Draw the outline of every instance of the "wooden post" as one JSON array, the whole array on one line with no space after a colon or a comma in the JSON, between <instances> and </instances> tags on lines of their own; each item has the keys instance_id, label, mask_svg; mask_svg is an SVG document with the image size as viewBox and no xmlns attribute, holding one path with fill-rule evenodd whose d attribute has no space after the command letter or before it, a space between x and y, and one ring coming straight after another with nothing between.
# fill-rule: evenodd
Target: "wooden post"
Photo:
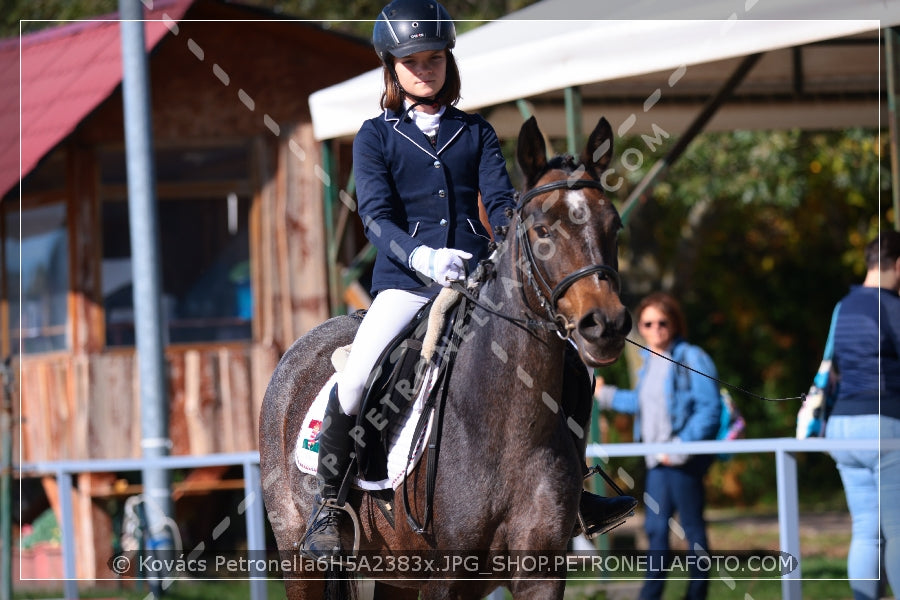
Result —
<instances>
[{"instance_id":1,"label":"wooden post","mask_svg":"<svg viewBox=\"0 0 900 600\"><path fill-rule=\"evenodd\" d=\"M116 480L114 473L82 473L77 475L77 486L72 492L72 503L74 519L73 528L79 551L76 571L78 579L95 579L102 573L109 572L106 564L112 553L112 517L93 496L106 496ZM42 481L45 492L58 521L62 518L58 483L54 477L44 477ZM59 572L58 577L64 576Z\"/></svg>"}]
</instances>

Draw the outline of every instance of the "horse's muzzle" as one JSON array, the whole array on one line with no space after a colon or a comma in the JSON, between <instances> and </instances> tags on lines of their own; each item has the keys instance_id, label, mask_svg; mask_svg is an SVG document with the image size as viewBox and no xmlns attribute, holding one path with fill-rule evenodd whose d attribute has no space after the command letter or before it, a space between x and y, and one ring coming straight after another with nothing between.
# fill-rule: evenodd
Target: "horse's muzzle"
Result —
<instances>
[{"instance_id":1,"label":"horse's muzzle","mask_svg":"<svg viewBox=\"0 0 900 600\"><path fill-rule=\"evenodd\" d=\"M632 321L630 313L622 305L620 309L611 312L600 309L591 310L578 321L573 336L582 359L588 366L593 367L606 366L616 361L624 348L625 339L632 327Z\"/></svg>"}]
</instances>

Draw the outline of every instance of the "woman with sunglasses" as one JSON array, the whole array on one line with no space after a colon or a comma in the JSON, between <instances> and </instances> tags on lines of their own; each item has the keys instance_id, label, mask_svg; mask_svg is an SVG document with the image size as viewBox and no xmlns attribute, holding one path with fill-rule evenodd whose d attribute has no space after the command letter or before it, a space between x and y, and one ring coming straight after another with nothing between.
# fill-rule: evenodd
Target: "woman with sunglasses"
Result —
<instances>
[{"instance_id":1,"label":"woman with sunglasses","mask_svg":"<svg viewBox=\"0 0 900 600\"><path fill-rule=\"evenodd\" d=\"M634 390L627 390L605 385L602 378L598 378L595 391L600 407L634 415L634 438L649 443L689 441L715 439L720 424L721 408L720 394L716 382L702 375L717 376L715 366L706 352L686 341L686 322L678 301L670 294L659 292L644 297L635 311L640 334L647 345L641 352L642 363ZM651 562L640 596L641 600L662 598L666 570L661 567L669 549L670 520L677 512L690 552L702 547L708 553L706 526L703 514L705 502L703 479L713 460L711 455L690 455L677 452L677 446L673 446L673 452L645 456L647 465L645 526ZM691 578L685 599L705 599L709 582L692 561Z\"/></svg>"}]
</instances>

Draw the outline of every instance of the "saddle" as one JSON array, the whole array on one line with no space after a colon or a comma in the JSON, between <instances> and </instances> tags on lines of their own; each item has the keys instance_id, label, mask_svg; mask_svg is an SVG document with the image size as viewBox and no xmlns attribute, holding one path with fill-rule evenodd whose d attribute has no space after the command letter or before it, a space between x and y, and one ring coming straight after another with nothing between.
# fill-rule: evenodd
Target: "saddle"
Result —
<instances>
[{"instance_id":1,"label":"saddle","mask_svg":"<svg viewBox=\"0 0 900 600\"><path fill-rule=\"evenodd\" d=\"M468 303L459 301L459 293L446 287L437 297L422 307L406 328L389 343L376 363L365 387L357 423L359 435L355 435L358 476L366 481L378 481L387 477L387 459L392 439L392 431L405 423L415 400L424 392L426 407L430 405L439 391L443 380L440 376L454 360L459 341L458 331L464 324L463 314ZM426 423L431 411L424 410L421 419ZM419 443L419 435L414 435L413 444Z\"/></svg>"}]
</instances>

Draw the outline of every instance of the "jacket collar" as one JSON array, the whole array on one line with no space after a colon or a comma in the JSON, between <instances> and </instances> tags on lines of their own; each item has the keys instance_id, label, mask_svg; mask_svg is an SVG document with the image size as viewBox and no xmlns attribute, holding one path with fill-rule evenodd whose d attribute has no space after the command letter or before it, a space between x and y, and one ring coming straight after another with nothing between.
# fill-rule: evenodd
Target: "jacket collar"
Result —
<instances>
[{"instance_id":1,"label":"jacket collar","mask_svg":"<svg viewBox=\"0 0 900 600\"><path fill-rule=\"evenodd\" d=\"M383 117L385 121L391 124L395 131L425 153L435 158L445 150L460 133L464 126L464 113L453 106L448 106L443 114L439 128L436 148L432 148L423 132L417 127L412 119L407 117L404 110L396 111L385 109Z\"/></svg>"}]
</instances>

